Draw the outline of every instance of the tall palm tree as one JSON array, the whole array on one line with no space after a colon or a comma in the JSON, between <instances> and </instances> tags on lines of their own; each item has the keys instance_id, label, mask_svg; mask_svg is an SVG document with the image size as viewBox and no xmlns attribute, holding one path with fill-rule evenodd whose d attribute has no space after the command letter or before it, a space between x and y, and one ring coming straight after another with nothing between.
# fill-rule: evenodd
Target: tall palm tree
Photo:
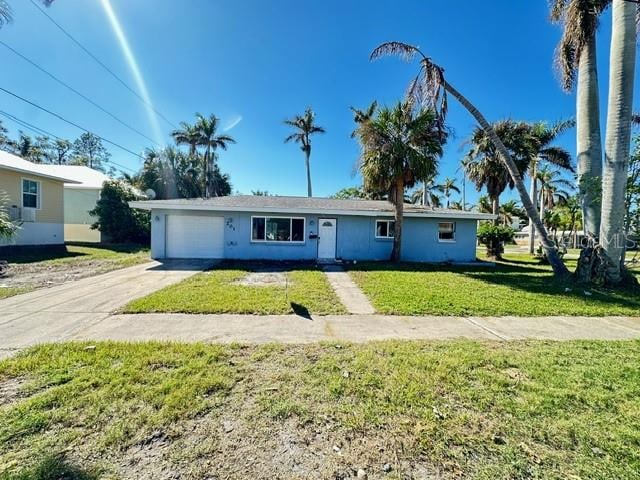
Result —
<instances>
[{"instance_id":1,"label":"tall palm tree","mask_svg":"<svg viewBox=\"0 0 640 480\"><path fill-rule=\"evenodd\" d=\"M611 283L619 283L622 279L625 245L626 241L624 224L625 210L625 189L627 181L630 150L630 137L637 33L635 20L638 8L638 4L622 0L612 0L612 36L611 41L609 91L605 147L605 157L602 187L602 216L600 234L600 242L611 261L607 273Z\"/></svg>"},{"instance_id":2,"label":"tall palm tree","mask_svg":"<svg viewBox=\"0 0 640 480\"><path fill-rule=\"evenodd\" d=\"M570 196L569 190L573 190L573 183L563 178L560 171L552 169L549 166L545 165L536 172L536 180L540 183L539 200L540 216L544 218L544 213L546 209L551 209L559 202L566 201Z\"/></svg>"},{"instance_id":3,"label":"tall palm tree","mask_svg":"<svg viewBox=\"0 0 640 480\"><path fill-rule=\"evenodd\" d=\"M401 249L405 188L414 186L416 182L433 177L436 173L438 161L443 152L443 145L446 139L443 135L434 112L430 110L415 112L412 105L406 102L397 104L394 108L381 108L376 116L360 124L357 129L357 137L361 145L360 168L366 190L378 191L383 190L389 192L389 198L394 206L395 229L391 261L401 260Z\"/></svg>"},{"instance_id":4,"label":"tall palm tree","mask_svg":"<svg viewBox=\"0 0 640 480\"><path fill-rule=\"evenodd\" d=\"M311 142L311 135L319 133L325 133L325 129L319 126L314 123L315 115L311 107L308 107L303 115L297 115L291 119L284 120L284 123L293 127L296 131L284 139L286 143L293 141L301 145L301 149L305 155L305 160L307 180L307 189L308 197L312 197L312 188L310 168ZM369 108L375 110L375 104Z\"/></svg>"},{"instance_id":5,"label":"tall palm tree","mask_svg":"<svg viewBox=\"0 0 640 480\"><path fill-rule=\"evenodd\" d=\"M184 122L180 122L180 127L170 133L177 145L188 145L190 155L195 155L197 151L197 147L200 140L200 132L196 125Z\"/></svg>"},{"instance_id":6,"label":"tall palm tree","mask_svg":"<svg viewBox=\"0 0 640 480\"><path fill-rule=\"evenodd\" d=\"M415 190L411 195L411 202L415 204L419 203L424 206L428 206L432 208L438 208L442 207L442 200L439 194L443 193L443 186L435 182L435 175L422 182L422 186Z\"/></svg>"},{"instance_id":7,"label":"tall palm tree","mask_svg":"<svg viewBox=\"0 0 640 480\"><path fill-rule=\"evenodd\" d=\"M568 129L575 127L575 121L571 120L565 120L557 122L550 126L545 122L537 122L531 125L531 134L532 150L533 156L530 163L529 172L531 180L530 193L530 198L535 202L538 196L537 187L537 172L538 166L541 161L548 163L573 172L572 159L570 153L563 148L552 145L559 135ZM530 228L529 231L529 253L533 254L535 245L535 231L531 219L529 219Z\"/></svg>"},{"instance_id":8,"label":"tall palm tree","mask_svg":"<svg viewBox=\"0 0 640 480\"><path fill-rule=\"evenodd\" d=\"M9 4L4 0L0 0L0 29L4 24L12 23L12 10Z\"/></svg>"},{"instance_id":9,"label":"tall palm tree","mask_svg":"<svg viewBox=\"0 0 640 480\"><path fill-rule=\"evenodd\" d=\"M484 129L477 127L474 131L469 142L471 146L464 164L466 174L470 181L474 183L478 191L485 188L492 204L492 213L498 217L500 213L500 195L508 188L512 189L516 186L513 178L505 167L493 142ZM531 143L530 142L530 127L524 122L517 122L510 120L502 120L494 123L492 127L505 146L513 160L519 174L524 174L529 164ZM499 223L499 218L496 218L495 223Z\"/></svg>"},{"instance_id":10,"label":"tall palm tree","mask_svg":"<svg viewBox=\"0 0 640 480\"><path fill-rule=\"evenodd\" d=\"M450 209L450 197L452 192L456 192L460 195L460 189L457 187L455 179L450 179L452 178L447 177L442 184L442 188L443 194L446 199L446 207Z\"/></svg>"},{"instance_id":11,"label":"tall palm tree","mask_svg":"<svg viewBox=\"0 0 640 480\"><path fill-rule=\"evenodd\" d=\"M449 83L445 80L443 68L436 64L415 46L400 42L386 42L377 47L371 54L370 58L375 59L388 55L398 55L405 60L410 61L418 57L420 62L420 68L417 76L411 84L409 95L434 109L442 122L446 116L447 106L447 93L453 95L474 118L485 131L494 144L517 189L524 207L540 234L543 247L556 276L564 278L569 277L569 272L558 254L556 245L551 241L541 220L528 194L517 165L514 161L509 152L487 120L471 102Z\"/></svg>"},{"instance_id":12,"label":"tall palm tree","mask_svg":"<svg viewBox=\"0 0 640 480\"><path fill-rule=\"evenodd\" d=\"M215 151L219 148L227 150L229 144L237 143L232 137L224 134L218 135L217 132L219 120L216 116L212 114L206 117L198 113L196 116L196 127L199 133L198 146L204 147L203 165L204 167L204 194L206 199L217 193L217 187L214 183L217 177L214 173L216 157Z\"/></svg>"},{"instance_id":13,"label":"tall palm tree","mask_svg":"<svg viewBox=\"0 0 640 480\"><path fill-rule=\"evenodd\" d=\"M500 217L504 225L512 225L515 218L521 218L526 216L524 211L518 204L515 200L510 200L503 203L500 208Z\"/></svg>"},{"instance_id":14,"label":"tall palm tree","mask_svg":"<svg viewBox=\"0 0 640 480\"><path fill-rule=\"evenodd\" d=\"M611 4L611 0L553 0L551 4L551 20L561 25L564 31L556 50L556 62L559 68L562 86L565 91L571 91L576 85L577 151L577 171L584 221L584 231L590 238L597 239L600 229L600 211L601 195L600 182L602 175L602 145L600 123L598 78L597 71L596 38L600 15Z\"/></svg>"}]
</instances>

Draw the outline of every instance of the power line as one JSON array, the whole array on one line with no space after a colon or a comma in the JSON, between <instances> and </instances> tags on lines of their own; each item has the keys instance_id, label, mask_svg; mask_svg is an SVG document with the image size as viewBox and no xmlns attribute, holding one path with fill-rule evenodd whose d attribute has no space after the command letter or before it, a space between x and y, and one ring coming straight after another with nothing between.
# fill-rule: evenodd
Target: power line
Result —
<instances>
[{"instance_id":1,"label":"power line","mask_svg":"<svg viewBox=\"0 0 640 480\"><path fill-rule=\"evenodd\" d=\"M125 88L139 100L149 108L153 110L157 115L175 129L179 128L157 109L155 106L143 98L132 88L89 50L58 23L34 0L30 0L33 5L47 18L66 36L106 71Z\"/></svg>"},{"instance_id":2,"label":"power line","mask_svg":"<svg viewBox=\"0 0 640 480\"><path fill-rule=\"evenodd\" d=\"M87 133L90 133L101 139L101 140L137 157L144 160L144 157L121 145L97 134L65 118L60 115L37 104L8 90L4 88L0 87L0 91L8 94L24 102L49 114Z\"/></svg>"},{"instance_id":3,"label":"power line","mask_svg":"<svg viewBox=\"0 0 640 480\"><path fill-rule=\"evenodd\" d=\"M4 111L0 110L0 114L13 121L19 125L36 133L40 133L42 135L53 137L58 140L64 140L63 138L56 135L32 124L15 116ZM126 166L118 163L108 158L105 162L130 171L135 173L136 170Z\"/></svg>"},{"instance_id":4,"label":"power line","mask_svg":"<svg viewBox=\"0 0 640 480\"><path fill-rule=\"evenodd\" d=\"M160 147L158 143L134 127L128 124L89 98L54 75L7 44L0 40L0 44L51 78L55 81L74 93L112 118L125 127Z\"/></svg>"}]
</instances>

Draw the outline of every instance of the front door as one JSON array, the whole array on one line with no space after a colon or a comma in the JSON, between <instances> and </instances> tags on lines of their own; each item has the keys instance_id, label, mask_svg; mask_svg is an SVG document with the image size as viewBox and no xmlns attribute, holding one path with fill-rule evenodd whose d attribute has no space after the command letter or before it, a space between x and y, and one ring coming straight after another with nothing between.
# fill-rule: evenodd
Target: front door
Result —
<instances>
[{"instance_id":1,"label":"front door","mask_svg":"<svg viewBox=\"0 0 640 480\"><path fill-rule=\"evenodd\" d=\"M335 259L336 253L336 231L337 220L333 218L321 218L318 220L319 228L318 233L319 237L318 244L318 259L328 259L332 260Z\"/></svg>"}]
</instances>

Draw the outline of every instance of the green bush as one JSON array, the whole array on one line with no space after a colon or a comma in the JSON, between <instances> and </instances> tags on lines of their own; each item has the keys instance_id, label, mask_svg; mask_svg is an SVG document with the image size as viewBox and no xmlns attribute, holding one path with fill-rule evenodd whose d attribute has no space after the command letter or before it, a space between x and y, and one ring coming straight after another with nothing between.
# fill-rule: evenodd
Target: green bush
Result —
<instances>
[{"instance_id":1,"label":"green bush","mask_svg":"<svg viewBox=\"0 0 640 480\"><path fill-rule=\"evenodd\" d=\"M113 180L104 182L100 197L95 208L90 213L98 218L97 222L92 225L92 229L97 229L105 235L111 243L125 243L130 242L148 244L150 240L150 212L133 209L127 204L139 198L131 187L120 181Z\"/></svg>"},{"instance_id":2,"label":"green bush","mask_svg":"<svg viewBox=\"0 0 640 480\"><path fill-rule=\"evenodd\" d=\"M500 225L496 225L486 222L479 225L477 233L478 241L482 244L486 246L487 252L487 257L496 258L500 258L502 253L504 252L504 244L514 242L515 230L508 226Z\"/></svg>"}]
</instances>

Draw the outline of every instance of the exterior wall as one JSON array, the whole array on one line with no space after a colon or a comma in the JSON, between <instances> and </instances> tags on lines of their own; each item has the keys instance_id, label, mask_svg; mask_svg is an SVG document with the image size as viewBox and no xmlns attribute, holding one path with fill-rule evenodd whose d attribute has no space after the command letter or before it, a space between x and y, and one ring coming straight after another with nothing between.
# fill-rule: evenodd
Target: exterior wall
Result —
<instances>
[{"instance_id":1,"label":"exterior wall","mask_svg":"<svg viewBox=\"0 0 640 480\"><path fill-rule=\"evenodd\" d=\"M244 260L254 259L275 260L317 260L318 239L309 239L309 235L318 234L318 215L293 215L305 218L305 242L298 244L251 242L251 216L270 216L263 213L240 212L188 211L171 211L153 210L151 216L152 225L151 244L151 254L153 258L160 259L165 257L166 225L166 215L204 215L221 216L225 217L224 236L224 258ZM456 219L456 240L452 242L438 242L438 223L449 219L406 217L404 224L402 256L403 261L422 262L463 262L476 260L476 220ZM391 252L393 239L375 239L375 221L380 218L389 219L389 216L372 217L338 216L327 215L326 218L337 218L337 238L336 257L343 260L366 260L381 261L388 260ZM272 216L283 216L281 213Z\"/></svg>"},{"instance_id":2,"label":"exterior wall","mask_svg":"<svg viewBox=\"0 0 640 480\"><path fill-rule=\"evenodd\" d=\"M26 222L21 225L15 238L10 241L0 240L0 246L13 245L55 245L64 243L64 223L42 223Z\"/></svg>"},{"instance_id":3,"label":"exterior wall","mask_svg":"<svg viewBox=\"0 0 640 480\"><path fill-rule=\"evenodd\" d=\"M102 241L101 234L98 230L92 230L90 227L97 219L88 212L95 208L97 202L100 196L100 190L96 189L82 189L64 188L64 215L65 227L64 237L65 241L86 242L98 242Z\"/></svg>"},{"instance_id":4,"label":"exterior wall","mask_svg":"<svg viewBox=\"0 0 640 480\"><path fill-rule=\"evenodd\" d=\"M0 191L4 191L9 197L9 206L22 206L22 179L25 178L34 180L40 182L41 189L40 202L40 208L36 212L36 222L41 223L49 223L62 224L64 220L63 197L63 182L44 178L35 175L31 175L0 169Z\"/></svg>"}]
</instances>

